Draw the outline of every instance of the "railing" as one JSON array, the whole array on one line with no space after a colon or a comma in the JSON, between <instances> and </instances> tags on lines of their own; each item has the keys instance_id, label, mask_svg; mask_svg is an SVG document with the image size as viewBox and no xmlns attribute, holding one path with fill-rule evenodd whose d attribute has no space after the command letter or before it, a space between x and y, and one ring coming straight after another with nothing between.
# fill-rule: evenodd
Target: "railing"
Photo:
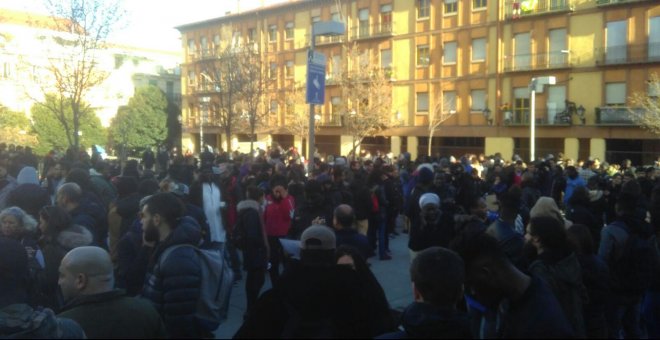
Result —
<instances>
[{"instance_id":1,"label":"railing","mask_svg":"<svg viewBox=\"0 0 660 340\"><path fill-rule=\"evenodd\" d=\"M556 110L549 110L545 108L535 108L535 120L537 126L570 126L572 123L570 115L565 115L566 111ZM502 123L506 126L529 126L530 122L529 118L530 110L524 110L516 111L510 110L502 113Z\"/></svg>"},{"instance_id":2,"label":"railing","mask_svg":"<svg viewBox=\"0 0 660 340\"><path fill-rule=\"evenodd\" d=\"M321 118L320 122L318 122L319 126L341 126L341 116L339 115L322 115Z\"/></svg>"},{"instance_id":3,"label":"railing","mask_svg":"<svg viewBox=\"0 0 660 340\"><path fill-rule=\"evenodd\" d=\"M512 0L507 0L505 3L505 17L508 19L517 19L522 17L555 13L560 12L566 12L571 11L570 0L540 0L534 1Z\"/></svg>"},{"instance_id":4,"label":"railing","mask_svg":"<svg viewBox=\"0 0 660 340\"><path fill-rule=\"evenodd\" d=\"M351 39L357 40L362 39L366 39L384 37L389 37L394 35L393 26L393 22L385 22L377 24L359 26L351 28Z\"/></svg>"},{"instance_id":5,"label":"railing","mask_svg":"<svg viewBox=\"0 0 660 340\"><path fill-rule=\"evenodd\" d=\"M597 65L614 65L636 63L660 62L660 43L654 43L652 44L635 44L614 46L610 46L599 48L595 51L597 59L596 61Z\"/></svg>"},{"instance_id":6,"label":"railing","mask_svg":"<svg viewBox=\"0 0 660 340\"><path fill-rule=\"evenodd\" d=\"M504 72L510 72L549 69L566 68L571 67L569 55L568 53L560 52L549 52L551 53L517 55L507 56L504 63Z\"/></svg>"},{"instance_id":7,"label":"railing","mask_svg":"<svg viewBox=\"0 0 660 340\"><path fill-rule=\"evenodd\" d=\"M649 1L647 0L596 0L596 4L599 6L619 5L623 4L627 4L631 3Z\"/></svg>"},{"instance_id":8,"label":"railing","mask_svg":"<svg viewBox=\"0 0 660 340\"><path fill-rule=\"evenodd\" d=\"M632 118L633 113L630 112L631 110L637 114L643 114L645 113L644 109L639 108L621 107L614 107L607 106L603 107L598 107L595 109L596 123L598 125L637 125Z\"/></svg>"}]
</instances>

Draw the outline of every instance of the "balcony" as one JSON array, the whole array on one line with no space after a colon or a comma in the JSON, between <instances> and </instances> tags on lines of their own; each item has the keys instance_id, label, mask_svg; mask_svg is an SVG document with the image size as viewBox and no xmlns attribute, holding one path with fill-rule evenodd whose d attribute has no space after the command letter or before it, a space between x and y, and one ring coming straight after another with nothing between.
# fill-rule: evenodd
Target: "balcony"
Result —
<instances>
[{"instance_id":1,"label":"balcony","mask_svg":"<svg viewBox=\"0 0 660 340\"><path fill-rule=\"evenodd\" d=\"M570 0L543 0L533 1L511 0L507 0L505 3L505 19L519 19L524 17L549 14L562 13L572 11L571 7Z\"/></svg>"},{"instance_id":2,"label":"balcony","mask_svg":"<svg viewBox=\"0 0 660 340\"><path fill-rule=\"evenodd\" d=\"M505 57L504 66L504 72L514 72L536 70L571 68L570 57L568 53L560 52L549 52L551 53L530 54L507 56Z\"/></svg>"},{"instance_id":3,"label":"balcony","mask_svg":"<svg viewBox=\"0 0 660 340\"><path fill-rule=\"evenodd\" d=\"M595 49L596 60L596 64L600 66L642 63L660 62L660 44L655 43L653 44L642 44L611 46Z\"/></svg>"},{"instance_id":4,"label":"balcony","mask_svg":"<svg viewBox=\"0 0 660 340\"><path fill-rule=\"evenodd\" d=\"M563 127L572 125L571 115L566 115L566 111L550 110L542 108L536 108L535 113L536 126L559 127ZM530 124L529 118L530 110L519 110L517 111L506 111L502 113L502 121L504 126L529 126Z\"/></svg>"},{"instance_id":5,"label":"balcony","mask_svg":"<svg viewBox=\"0 0 660 340\"><path fill-rule=\"evenodd\" d=\"M377 38L390 37L394 35L393 26L393 22L385 22L383 23L364 26L353 27L351 30L351 39L356 40L368 39Z\"/></svg>"},{"instance_id":6,"label":"balcony","mask_svg":"<svg viewBox=\"0 0 660 340\"><path fill-rule=\"evenodd\" d=\"M596 0L596 5L599 6L604 6L623 5L633 3L641 2L645 2L649 0Z\"/></svg>"},{"instance_id":7,"label":"balcony","mask_svg":"<svg viewBox=\"0 0 660 340\"><path fill-rule=\"evenodd\" d=\"M189 82L188 89L188 94L194 94L215 93L220 92L220 88L219 85L213 84L209 82L205 82L203 83L196 83L190 84Z\"/></svg>"},{"instance_id":8,"label":"balcony","mask_svg":"<svg viewBox=\"0 0 660 340\"><path fill-rule=\"evenodd\" d=\"M315 46L329 45L334 44L339 44L343 43L347 40L345 35L339 35L337 36L316 36ZM306 33L304 42L300 42L298 45L298 48L309 47L310 35Z\"/></svg>"},{"instance_id":9,"label":"balcony","mask_svg":"<svg viewBox=\"0 0 660 340\"><path fill-rule=\"evenodd\" d=\"M604 106L606 107L597 107L595 110L596 124L599 125L622 126L632 126L637 125L632 118L631 110L639 114L644 114L644 109L638 108Z\"/></svg>"},{"instance_id":10,"label":"balcony","mask_svg":"<svg viewBox=\"0 0 660 340\"><path fill-rule=\"evenodd\" d=\"M320 121L318 121L318 125L320 126L331 127L335 127L342 126L341 121L341 116L339 115L322 115Z\"/></svg>"}]
</instances>

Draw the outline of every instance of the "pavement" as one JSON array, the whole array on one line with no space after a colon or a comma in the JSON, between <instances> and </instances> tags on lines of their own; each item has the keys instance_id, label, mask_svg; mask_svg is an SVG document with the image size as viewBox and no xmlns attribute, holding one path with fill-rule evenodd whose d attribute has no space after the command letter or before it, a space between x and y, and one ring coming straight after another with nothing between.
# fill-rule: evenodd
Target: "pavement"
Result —
<instances>
[{"instance_id":1,"label":"pavement","mask_svg":"<svg viewBox=\"0 0 660 340\"><path fill-rule=\"evenodd\" d=\"M380 261L377 256L369 259L370 267L372 271L383 288L392 309L402 311L406 306L412 302L413 298L409 272L410 261L409 260L409 252L407 247L408 241L408 234L399 233L401 234L390 240L390 249L392 253L392 260L384 261ZM228 318L215 332L216 338L223 339L232 338L235 333L240 327L243 321L243 315L246 309L245 282L245 275L243 275L243 279L234 285L231 296ZM262 292L271 288L270 280L267 276Z\"/></svg>"}]
</instances>

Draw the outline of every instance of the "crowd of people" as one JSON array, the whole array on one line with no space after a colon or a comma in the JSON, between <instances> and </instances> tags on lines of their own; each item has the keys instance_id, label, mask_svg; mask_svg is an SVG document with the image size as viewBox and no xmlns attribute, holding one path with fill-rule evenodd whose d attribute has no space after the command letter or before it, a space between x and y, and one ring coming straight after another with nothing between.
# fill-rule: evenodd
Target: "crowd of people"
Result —
<instances>
[{"instance_id":1,"label":"crowd of people","mask_svg":"<svg viewBox=\"0 0 660 340\"><path fill-rule=\"evenodd\" d=\"M51 153L40 159L30 149L1 144L0 149L0 337L113 338L211 337L223 318L202 317L200 300L208 299L209 249L221 252L237 283L245 278L246 312L235 338L274 337L366 337L375 338L439 337L464 338L573 337L585 338L660 337L660 264L657 238L660 234L660 166L634 167L627 161L615 166L592 159L578 162L551 155L526 163L518 155L507 161L498 154L410 159L410 155L366 155L352 160L341 156L315 160L311 172L295 151L274 147L251 156L204 151L198 156L146 150L141 160L109 161L83 152ZM369 262L392 260L389 240L407 234L414 301L403 311L392 310ZM267 278L273 287L262 293Z\"/></svg>"}]
</instances>

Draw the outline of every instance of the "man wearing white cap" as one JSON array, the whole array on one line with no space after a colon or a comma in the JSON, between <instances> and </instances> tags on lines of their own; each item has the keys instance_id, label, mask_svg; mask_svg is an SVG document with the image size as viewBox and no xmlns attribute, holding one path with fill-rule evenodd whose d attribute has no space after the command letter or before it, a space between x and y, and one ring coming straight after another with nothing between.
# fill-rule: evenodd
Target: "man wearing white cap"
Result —
<instances>
[{"instance_id":1,"label":"man wearing white cap","mask_svg":"<svg viewBox=\"0 0 660 340\"><path fill-rule=\"evenodd\" d=\"M438 246L447 247L455 235L453 223L453 216L450 214L443 214L440 208L441 201L438 195L434 193L425 193L420 198L418 202L420 210L419 228L411 228L409 247L411 264L418 252L434 246Z\"/></svg>"}]
</instances>

